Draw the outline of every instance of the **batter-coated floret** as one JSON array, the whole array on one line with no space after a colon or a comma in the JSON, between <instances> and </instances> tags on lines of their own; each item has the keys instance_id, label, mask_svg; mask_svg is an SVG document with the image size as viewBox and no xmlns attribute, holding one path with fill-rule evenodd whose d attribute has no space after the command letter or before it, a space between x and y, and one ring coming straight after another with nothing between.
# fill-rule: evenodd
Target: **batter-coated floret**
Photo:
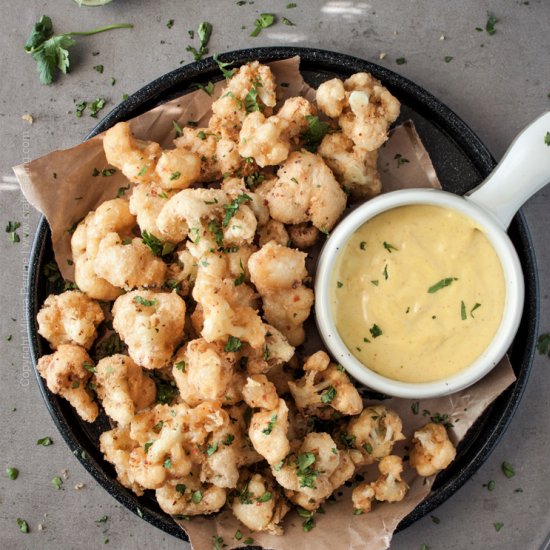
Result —
<instances>
[{"instance_id":1,"label":"batter-coated floret","mask_svg":"<svg viewBox=\"0 0 550 550\"><path fill-rule=\"evenodd\" d=\"M419 475L427 477L435 474L447 467L454 459L456 455L456 450L448 436L447 431L443 425L439 423L428 423L423 427L416 431L412 440L413 446L410 453L410 465L416 469Z\"/></svg>"},{"instance_id":2,"label":"batter-coated floret","mask_svg":"<svg viewBox=\"0 0 550 550\"><path fill-rule=\"evenodd\" d=\"M182 298L176 293L163 293L146 290L135 290L117 298L113 306L113 326L127 346L129 354L136 363L144 368L151 369L161 368L168 365L176 347L182 341L185 318L186 306Z\"/></svg>"},{"instance_id":3,"label":"batter-coated floret","mask_svg":"<svg viewBox=\"0 0 550 550\"><path fill-rule=\"evenodd\" d=\"M142 369L128 356L120 354L102 358L96 365L95 381L97 394L108 416L120 426L127 426L137 412L153 404L156 398L156 387L154 381L144 373Z\"/></svg>"},{"instance_id":4,"label":"batter-coated floret","mask_svg":"<svg viewBox=\"0 0 550 550\"><path fill-rule=\"evenodd\" d=\"M50 344L54 350L63 344L72 344L79 345L86 349L90 348L97 335L96 327L104 320L104 314L98 303L79 291L67 291L61 294L48 296L37 315L38 331Z\"/></svg>"},{"instance_id":5,"label":"batter-coated floret","mask_svg":"<svg viewBox=\"0 0 550 550\"><path fill-rule=\"evenodd\" d=\"M37 369L45 380L50 391L66 399L75 409L81 418L88 422L94 422L98 414L98 408L92 397L92 393L88 390L87 385L93 370L93 363L85 349L79 346L70 344L63 344L58 346L57 351L51 355L42 356L37 363Z\"/></svg>"},{"instance_id":6,"label":"batter-coated floret","mask_svg":"<svg viewBox=\"0 0 550 550\"><path fill-rule=\"evenodd\" d=\"M117 233L109 233L101 240L94 264L94 269L97 276L107 281L114 286L128 290L140 287L157 287L162 285L165 279L166 271L166 264L159 258L153 255L150 248L144 244L143 240L139 238L129 239L123 241Z\"/></svg>"}]
</instances>

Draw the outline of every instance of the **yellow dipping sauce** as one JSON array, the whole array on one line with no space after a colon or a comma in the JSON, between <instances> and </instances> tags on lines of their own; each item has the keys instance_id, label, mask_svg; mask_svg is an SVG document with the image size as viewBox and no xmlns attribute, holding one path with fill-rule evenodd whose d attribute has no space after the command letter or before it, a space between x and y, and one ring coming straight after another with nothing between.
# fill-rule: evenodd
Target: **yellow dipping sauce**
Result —
<instances>
[{"instance_id":1,"label":"yellow dipping sauce","mask_svg":"<svg viewBox=\"0 0 550 550\"><path fill-rule=\"evenodd\" d=\"M430 205L411 205L391 209L369 220L354 233L337 258L330 289L330 303L337 330L346 345L359 361L372 370L388 378L413 383L427 382L449 377L472 363L487 347L498 329L504 309L505 287L502 268L496 252L480 228L474 221L454 210Z\"/></svg>"}]
</instances>

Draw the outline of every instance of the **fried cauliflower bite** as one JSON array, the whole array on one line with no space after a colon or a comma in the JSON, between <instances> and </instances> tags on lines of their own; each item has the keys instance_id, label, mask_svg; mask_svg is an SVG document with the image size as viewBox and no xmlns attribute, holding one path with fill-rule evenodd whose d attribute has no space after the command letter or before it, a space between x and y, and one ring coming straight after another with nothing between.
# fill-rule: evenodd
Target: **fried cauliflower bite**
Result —
<instances>
[{"instance_id":1,"label":"fried cauliflower bite","mask_svg":"<svg viewBox=\"0 0 550 550\"><path fill-rule=\"evenodd\" d=\"M148 369L157 369L168 365L176 347L183 340L186 306L182 298L176 293L163 293L146 290L136 290L125 294L116 299L112 309L113 317L113 326L123 341L127 344L130 357L139 365Z\"/></svg>"},{"instance_id":2,"label":"fried cauliflower bite","mask_svg":"<svg viewBox=\"0 0 550 550\"><path fill-rule=\"evenodd\" d=\"M246 369L249 374L256 374L267 373L276 368L290 361L294 354L295 348L291 345L283 334L272 326L267 324L263 326L266 328L265 343L261 349L246 349L245 354L247 358Z\"/></svg>"},{"instance_id":3,"label":"fried cauliflower bite","mask_svg":"<svg viewBox=\"0 0 550 550\"><path fill-rule=\"evenodd\" d=\"M118 427L108 431L103 432L99 437L100 449L106 460L114 466L117 474L117 480L124 486L133 491L136 495L141 496L144 492L144 488L136 482L131 480L129 475L130 469L130 452L137 447L139 444L130 437L130 432L128 427Z\"/></svg>"},{"instance_id":4,"label":"fried cauliflower bite","mask_svg":"<svg viewBox=\"0 0 550 550\"><path fill-rule=\"evenodd\" d=\"M410 465L416 469L419 475L426 477L433 475L446 468L454 459L456 455L456 450L449 438L446 429L442 424L429 423L415 432L412 440L413 446L410 452Z\"/></svg>"},{"instance_id":5,"label":"fried cauliflower bite","mask_svg":"<svg viewBox=\"0 0 550 550\"><path fill-rule=\"evenodd\" d=\"M289 234L283 223L270 219L265 226L259 228L258 232L259 238L259 245L262 247L271 241L273 241L283 246L288 246L290 239Z\"/></svg>"},{"instance_id":6,"label":"fried cauliflower bite","mask_svg":"<svg viewBox=\"0 0 550 550\"><path fill-rule=\"evenodd\" d=\"M375 493L375 497L377 501L395 502L403 500L409 488L406 482L401 479L401 474L403 470L403 465L401 457L394 455L388 455L380 460L378 467L380 474L379 478L372 484Z\"/></svg>"},{"instance_id":7,"label":"fried cauliflower bite","mask_svg":"<svg viewBox=\"0 0 550 550\"><path fill-rule=\"evenodd\" d=\"M291 153L279 169L277 173L278 178L266 197L270 213L272 218L285 224L296 224L311 221L315 227L322 231L326 232L332 229L344 211L346 204L346 196L330 169L319 155L302 150Z\"/></svg>"},{"instance_id":8,"label":"fried cauliflower bite","mask_svg":"<svg viewBox=\"0 0 550 550\"><path fill-rule=\"evenodd\" d=\"M111 284L107 281L97 276L94 269L94 263L101 241L108 233L115 232L122 236L130 235L131 231L136 224L136 219L130 212L128 202L123 199L113 199L103 203L94 211L90 212L78 226L71 239L71 246L75 269L75 282L80 290L92 298L100 300L111 301L121 294L121 289Z\"/></svg>"},{"instance_id":9,"label":"fried cauliflower bite","mask_svg":"<svg viewBox=\"0 0 550 550\"><path fill-rule=\"evenodd\" d=\"M319 109L325 114L331 118L336 118L340 116L346 104L346 91L343 82L336 78L324 82L316 89L316 102Z\"/></svg>"},{"instance_id":10,"label":"fried cauliflower bite","mask_svg":"<svg viewBox=\"0 0 550 550\"><path fill-rule=\"evenodd\" d=\"M269 410L275 409L278 405L279 399L275 386L269 381L265 375L261 374L256 374L247 377L246 383L242 390L244 401L252 408L261 408Z\"/></svg>"},{"instance_id":11,"label":"fried cauliflower bite","mask_svg":"<svg viewBox=\"0 0 550 550\"><path fill-rule=\"evenodd\" d=\"M120 122L108 130L107 130L103 138L103 146L107 160L112 165L121 170L124 175L132 182L146 184L159 182L159 178L155 171L156 166L162 151L159 144L151 141L145 141L134 138L131 132L130 126L128 122Z\"/></svg>"},{"instance_id":12,"label":"fried cauliflower bite","mask_svg":"<svg viewBox=\"0 0 550 550\"><path fill-rule=\"evenodd\" d=\"M302 325L309 315L314 298L312 290L303 286L302 282L307 276L305 265L306 254L302 252L282 246L274 242L270 242L265 245L257 252L251 255L248 263L251 279L263 299L263 309L266 320L283 334L292 346L296 346L304 342L305 334Z\"/></svg>"},{"instance_id":13,"label":"fried cauliflower bite","mask_svg":"<svg viewBox=\"0 0 550 550\"><path fill-rule=\"evenodd\" d=\"M248 434L254 448L260 455L264 457L271 466L274 466L286 457L290 450L290 444L287 435L289 426L288 421L288 408L284 399L279 399L277 407L271 410L263 410L252 415Z\"/></svg>"},{"instance_id":14,"label":"fried cauliflower bite","mask_svg":"<svg viewBox=\"0 0 550 550\"><path fill-rule=\"evenodd\" d=\"M48 296L37 315L38 331L49 343L54 350L63 344L74 344L89 349L97 336L97 327L104 319L104 314L98 303L79 291L67 291L61 294Z\"/></svg>"},{"instance_id":15,"label":"fried cauliflower bite","mask_svg":"<svg viewBox=\"0 0 550 550\"><path fill-rule=\"evenodd\" d=\"M231 510L237 519L252 531L266 531L279 536L284 532L279 524L290 509L272 483L265 477L257 473L243 480L239 487L239 494L232 499L230 503Z\"/></svg>"},{"instance_id":16,"label":"fried cauliflower bite","mask_svg":"<svg viewBox=\"0 0 550 550\"><path fill-rule=\"evenodd\" d=\"M345 468L346 476L338 475L332 478L340 466L340 452L331 436L327 433L312 432L306 435L302 443L298 444L298 448L280 464L271 469L277 481L285 490L286 497L294 503L310 511L316 510L335 489L353 475L354 469ZM333 485L332 479L339 485Z\"/></svg>"},{"instance_id":17,"label":"fried cauliflower bite","mask_svg":"<svg viewBox=\"0 0 550 550\"><path fill-rule=\"evenodd\" d=\"M400 103L379 81L367 73L358 73L353 75L343 83L346 90L347 103L338 119L339 124L343 132L347 136L358 146L369 151L377 150L388 138L388 128L398 118L400 110Z\"/></svg>"},{"instance_id":18,"label":"fried cauliflower bite","mask_svg":"<svg viewBox=\"0 0 550 550\"><path fill-rule=\"evenodd\" d=\"M155 493L157 501L162 510L171 515L178 515L191 516L212 514L220 510L226 502L226 490L215 485L201 484L195 474L178 479L170 480L158 489Z\"/></svg>"},{"instance_id":19,"label":"fried cauliflower bite","mask_svg":"<svg viewBox=\"0 0 550 550\"><path fill-rule=\"evenodd\" d=\"M323 351L318 351L309 358L304 365L305 376L297 381L289 381L289 387L297 406L302 413L308 415L315 415L322 418L331 418L334 409L345 415L358 415L363 409L362 399L357 390L350 381L346 373L338 369L335 364L330 364L330 357Z\"/></svg>"},{"instance_id":20,"label":"fried cauliflower bite","mask_svg":"<svg viewBox=\"0 0 550 550\"><path fill-rule=\"evenodd\" d=\"M166 237L160 230L157 225L156 221L162 209L167 202L169 198L175 194L175 191L165 190L157 186L151 185L138 185L133 188L129 201L129 208L131 213L137 217L137 223L142 233L146 231L150 234L154 235L161 239L166 239Z\"/></svg>"},{"instance_id":21,"label":"fried cauliflower bite","mask_svg":"<svg viewBox=\"0 0 550 550\"><path fill-rule=\"evenodd\" d=\"M288 228L288 233L293 246L302 250L313 246L317 242L320 232L317 228L309 223L299 223L301 224L291 225Z\"/></svg>"},{"instance_id":22,"label":"fried cauliflower bite","mask_svg":"<svg viewBox=\"0 0 550 550\"><path fill-rule=\"evenodd\" d=\"M188 249L185 249L176 251L176 262L168 265L166 279L166 284L171 286L169 288L176 288L178 293L182 296L186 296L190 294L192 288L197 274L197 262Z\"/></svg>"},{"instance_id":23,"label":"fried cauliflower bite","mask_svg":"<svg viewBox=\"0 0 550 550\"><path fill-rule=\"evenodd\" d=\"M363 512L363 513L367 513L371 511L373 503L375 500L375 491L371 483L367 482L363 482L354 488L352 494L352 499L353 505L355 510L359 510Z\"/></svg>"},{"instance_id":24,"label":"fried cauliflower bite","mask_svg":"<svg viewBox=\"0 0 550 550\"><path fill-rule=\"evenodd\" d=\"M355 197L367 199L380 194L382 185L377 168L378 150L369 151L354 144L352 140L342 133L334 133L325 135L317 151L332 171L343 188Z\"/></svg>"},{"instance_id":25,"label":"fried cauliflower bite","mask_svg":"<svg viewBox=\"0 0 550 550\"><path fill-rule=\"evenodd\" d=\"M69 344L60 344L54 354L42 356L37 363L37 369L46 382L50 391L61 396L71 404L82 419L88 422L94 422L98 415L98 407L94 401L91 393L87 388L87 384L92 374L93 363L85 349L77 345ZM91 369L87 371L86 366Z\"/></svg>"},{"instance_id":26,"label":"fried cauliflower bite","mask_svg":"<svg viewBox=\"0 0 550 550\"><path fill-rule=\"evenodd\" d=\"M288 127L286 131L286 135L288 139L297 141L295 139L308 130L309 126L307 117L313 116L317 113L315 106L306 99L302 97L291 97L285 101L277 113L278 117L288 122Z\"/></svg>"},{"instance_id":27,"label":"fried cauliflower bite","mask_svg":"<svg viewBox=\"0 0 550 550\"><path fill-rule=\"evenodd\" d=\"M405 439L402 433L402 422L396 412L382 405L366 407L359 416L350 420L345 431L341 433L341 440L347 442L347 446L351 447L350 454L356 465L370 464L390 454L396 442Z\"/></svg>"},{"instance_id":28,"label":"fried cauliflower bite","mask_svg":"<svg viewBox=\"0 0 550 550\"><path fill-rule=\"evenodd\" d=\"M288 121L276 115L266 118L261 112L257 111L249 114L244 121L239 136L239 154L243 157L251 157L260 167L271 166L280 164L288 157L290 150L290 144L288 133L290 125Z\"/></svg>"},{"instance_id":29,"label":"fried cauliflower bite","mask_svg":"<svg viewBox=\"0 0 550 550\"><path fill-rule=\"evenodd\" d=\"M117 233L109 233L101 240L94 264L94 269L97 276L107 281L114 286L128 290L140 287L157 287L163 285L166 275L166 264L159 258L153 255L150 248L144 244L143 239L135 238L130 241L123 241Z\"/></svg>"},{"instance_id":30,"label":"fried cauliflower bite","mask_svg":"<svg viewBox=\"0 0 550 550\"><path fill-rule=\"evenodd\" d=\"M201 263L198 268L198 272L192 294L197 303L202 307L203 323L201 334L206 341L211 342L218 340L227 342L230 337L237 338L242 342L248 342L253 348L258 349L264 347L266 329L257 311L254 307L255 295L251 288L245 283L236 285L233 278L222 278L214 274L209 273L208 268Z\"/></svg>"},{"instance_id":31,"label":"fried cauliflower bite","mask_svg":"<svg viewBox=\"0 0 550 550\"><path fill-rule=\"evenodd\" d=\"M142 370L130 357L120 354L103 358L97 363L94 381L96 382L97 394L108 416L120 426L128 426L135 413L153 404L156 398L156 387L154 381L144 374Z\"/></svg>"},{"instance_id":32,"label":"fried cauliflower bite","mask_svg":"<svg viewBox=\"0 0 550 550\"><path fill-rule=\"evenodd\" d=\"M185 189L200 179L201 167L201 160L199 154L180 148L163 151L156 166L156 172L158 176L160 185L164 189Z\"/></svg>"},{"instance_id":33,"label":"fried cauliflower bite","mask_svg":"<svg viewBox=\"0 0 550 550\"><path fill-rule=\"evenodd\" d=\"M205 339L201 338L190 341L178 351L173 361L174 366L172 372L183 399L190 404L197 404L203 401L210 401L223 400L227 394L234 375L234 365L236 361L235 353L224 352L224 344L217 342L208 343Z\"/></svg>"},{"instance_id":34,"label":"fried cauliflower bite","mask_svg":"<svg viewBox=\"0 0 550 550\"><path fill-rule=\"evenodd\" d=\"M276 103L276 83L270 68L266 65L262 65L257 60L240 67L231 78L227 80L226 86L222 91L220 96L212 105L213 115L209 126L219 132L222 136L237 141L239 132L249 110L257 105L260 110L269 113Z\"/></svg>"}]
</instances>

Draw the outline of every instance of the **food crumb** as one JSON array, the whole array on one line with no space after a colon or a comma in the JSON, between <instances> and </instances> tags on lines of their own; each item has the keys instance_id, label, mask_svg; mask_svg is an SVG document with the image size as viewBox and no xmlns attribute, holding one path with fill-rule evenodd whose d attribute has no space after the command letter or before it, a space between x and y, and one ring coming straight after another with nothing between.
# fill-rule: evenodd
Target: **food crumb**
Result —
<instances>
[{"instance_id":1,"label":"food crumb","mask_svg":"<svg viewBox=\"0 0 550 550\"><path fill-rule=\"evenodd\" d=\"M440 40L442 41L446 39L445 35L441 35L439 39Z\"/></svg>"},{"instance_id":2,"label":"food crumb","mask_svg":"<svg viewBox=\"0 0 550 550\"><path fill-rule=\"evenodd\" d=\"M37 527L39 531L45 530L44 529L44 527L42 523L39 523Z\"/></svg>"},{"instance_id":3,"label":"food crumb","mask_svg":"<svg viewBox=\"0 0 550 550\"><path fill-rule=\"evenodd\" d=\"M28 113L26 113L21 116L22 120L23 120L29 123L29 124L33 124L34 120L32 115Z\"/></svg>"},{"instance_id":4,"label":"food crumb","mask_svg":"<svg viewBox=\"0 0 550 550\"><path fill-rule=\"evenodd\" d=\"M67 469L65 469L61 471L61 474L64 480L68 479L69 475L69 473Z\"/></svg>"},{"instance_id":5,"label":"food crumb","mask_svg":"<svg viewBox=\"0 0 550 550\"><path fill-rule=\"evenodd\" d=\"M76 485L75 483L74 489L76 490L80 490L85 487L85 484L83 483L77 483Z\"/></svg>"},{"instance_id":6,"label":"food crumb","mask_svg":"<svg viewBox=\"0 0 550 550\"><path fill-rule=\"evenodd\" d=\"M386 57L386 53L385 52L381 52L379 55L379 59L382 60Z\"/></svg>"}]
</instances>

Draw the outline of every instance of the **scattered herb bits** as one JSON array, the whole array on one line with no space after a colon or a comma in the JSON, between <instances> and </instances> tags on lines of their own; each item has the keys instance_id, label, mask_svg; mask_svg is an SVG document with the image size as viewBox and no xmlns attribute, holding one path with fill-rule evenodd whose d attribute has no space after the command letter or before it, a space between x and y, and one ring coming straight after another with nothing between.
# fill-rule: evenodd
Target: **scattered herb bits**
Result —
<instances>
[{"instance_id":1,"label":"scattered herb bits","mask_svg":"<svg viewBox=\"0 0 550 550\"><path fill-rule=\"evenodd\" d=\"M53 444L53 440L48 436L37 440L37 445L45 446L49 446Z\"/></svg>"},{"instance_id":2,"label":"scattered herb bits","mask_svg":"<svg viewBox=\"0 0 550 550\"><path fill-rule=\"evenodd\" d=\"M19 472L17 468L9 467L7 468L6 469L6 473L7 477L11 480L15 480L18 478Z\"/></svg>"},{"instance_id":3,"label":"scattered herb bits","mask_svg":"<svg viewBox=\"0 0 550 550\"><path fill-rule=\"evenodd\" d=\"M29 532L29 528L28 524L25 520L21 518L17 518L16 522L19 528L20 532L24 533L28 533Z\"/></svg>"},{"instance_id":4,"label":"scattered herb bits","mask_svg":"<svg viewBox=\"0 0 550 550\"><path fill-rule=\"evenodd\" d=\"M260 34L262 30L271 26L275 23L276 19L275 14L265 13L261 13L258 19L254 21L255 27L250 36L252 37L256 37Z\"/></svg>"},{"instance_id":5,"label":"scattered herb bits","mask_svg":"<svg viewBox=\"0 0 550 550\"><path fill-rule=\"evenodd\" d=\"M515 476L515 471L513 467L509 462L505 461L503 461L501 467L503 473L507 478L511 478Z\"/></svg>"}]
</instances>

